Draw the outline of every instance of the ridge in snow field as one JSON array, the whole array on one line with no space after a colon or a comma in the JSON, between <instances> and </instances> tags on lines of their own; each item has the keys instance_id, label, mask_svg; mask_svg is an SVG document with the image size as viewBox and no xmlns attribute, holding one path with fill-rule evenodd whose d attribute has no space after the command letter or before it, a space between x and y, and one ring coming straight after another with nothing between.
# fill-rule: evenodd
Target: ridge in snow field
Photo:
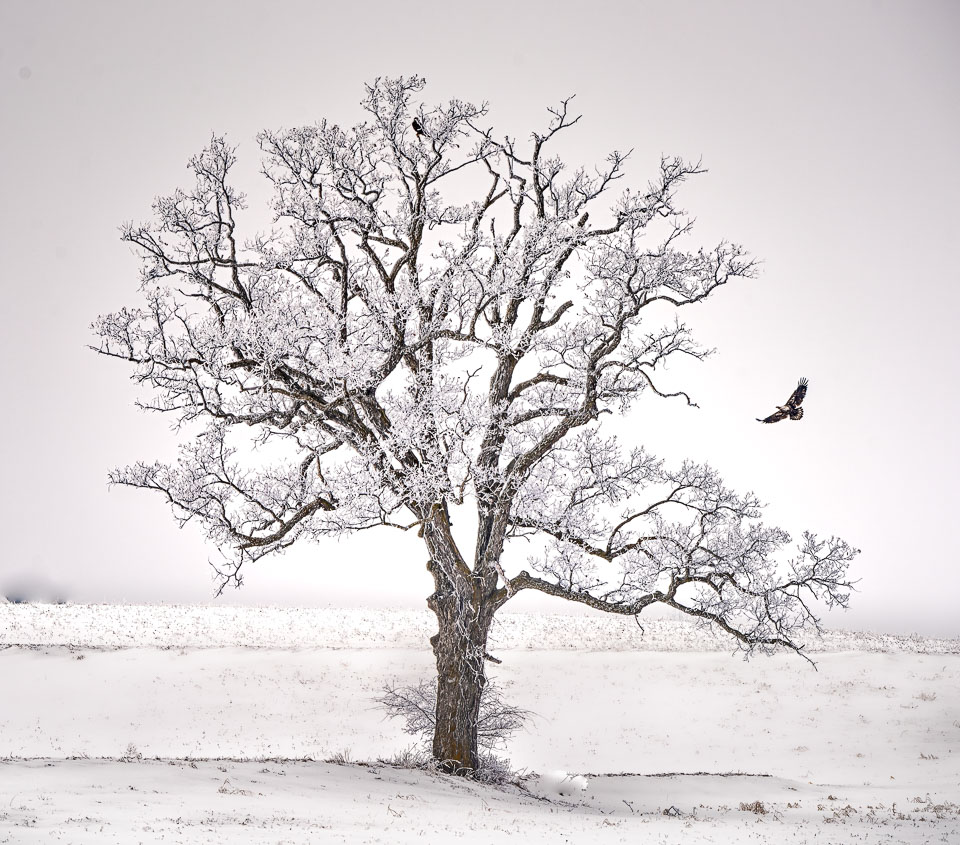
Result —
<instances>
[{"instance_id":1,"label":"ridge in snow field","mask_svg":"<svg viewBox=\"0 0 960 845\"><path fill-rule=\"evenodd\" d=\"M588 787L588 780L581 775L573 775L561 770L554 770L549 772L540 779L540 785L547 791L562 797L569 796L576 796L586 791Z\"/></svg>"}]
</instances>

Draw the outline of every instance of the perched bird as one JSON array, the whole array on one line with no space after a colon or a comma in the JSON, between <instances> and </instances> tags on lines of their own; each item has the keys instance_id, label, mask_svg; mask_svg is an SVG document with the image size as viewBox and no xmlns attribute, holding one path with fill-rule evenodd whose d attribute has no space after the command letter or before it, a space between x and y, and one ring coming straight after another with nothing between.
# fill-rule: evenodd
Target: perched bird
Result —
<instances>
[{"instance_id":1,"label":"perched bird","mask_svg":"<svg viewBox=\"0 0 960 845\"><path fill-rule=\"evenodd\" d=\"M418 137L423 137L425 133L424 132L423 127L419 119L415 117L412 121L412 127Z\"/></svg>"},{"instance_id":2,"label":"perched bird","mask_svg":"<svg viewBox=\"0 0 960 845\"><path fill-rule=\"evenodd\" d=\"M763 423L776 423L788 417L792 420L800 420L803 416L803 410L800 406L807 392L808 380L805 378L801 378L796 389L793 392L785 404L777 407L777 411L763 419L756 418Z\"/></svg>"}]
</instances>

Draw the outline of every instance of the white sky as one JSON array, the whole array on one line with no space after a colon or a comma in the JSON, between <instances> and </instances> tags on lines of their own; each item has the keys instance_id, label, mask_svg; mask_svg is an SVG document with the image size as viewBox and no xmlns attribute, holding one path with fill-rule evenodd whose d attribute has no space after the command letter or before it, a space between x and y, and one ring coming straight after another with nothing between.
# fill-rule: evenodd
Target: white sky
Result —
<instances>
[{"instance_id":1,"label":"white sky","mask_svg":"<svg viewBox=\"0 0 960 845\"><path fill-rule=\"evenodd\" d=\"M702 343L720 350L708 363L668 372L702 407L644 401L629 422L636 439L666 458L708 460L738 489L754 489L770 503L770 518L798 536L803 529L838 534L863 550L852 573L862 580L849 614L828 617L828 625L960 636L960 559L952 541L960 451L957 447L960 274L952 253L959 229L960 6L950 2L660 3L492 3L221 3L0 2L0 280L2 291L0 465L5 542L0 563L0 588L28 576L77 601L208 601L212 593L206 549L198 530L179 531L159 497L105 486L108 468L174 454L167 421L136 412L125 366L86 350L94 317L137 302L137 262L117 235L122 221L147 219L153 197L189 183L185 163L217 130L240 146L237 187L262 198L255 132L329 118L344 125L358 120L363 83L378 75L419 74L428 78L426 100L490 100L492 125L520 138L545 124L545 107L572 93L584 117L568 148L573 162L598 163L610 148L635 148L628 178L641 186L654 174L661 152L703 159L709 171L680 194L705 245L725 237L743 243L764 262L760 279L722 290L689 316ZM247 586L224 600L245 603L422 605L431 587L416 538L388 531L302 549L247 569ZM801 375L811 379L803 423L761 426L754 421L785 399Z\"/></svg>"}]
</instances>

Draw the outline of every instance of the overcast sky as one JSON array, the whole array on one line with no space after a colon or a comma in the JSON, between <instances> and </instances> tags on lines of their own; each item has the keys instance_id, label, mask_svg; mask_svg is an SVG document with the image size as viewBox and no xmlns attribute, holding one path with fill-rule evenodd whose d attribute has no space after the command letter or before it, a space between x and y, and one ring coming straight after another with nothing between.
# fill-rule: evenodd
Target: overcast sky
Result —
<instances>
[{"instance_id":1,"label":"overcast sky","mask_svg":"<svg viewBox=\"0 0 960 845\"><path fill-rule=\"evenodd\" d=\"M123 220L147 220L153 198L189 184L185 163L217 131L239 146L239 188L262 198L256 131L313 123L324 116L345 126L359 120L363 83L379 75L425 75L425 100L488 100L496 130L522 138L546 123L546 107L571 94L583 119L570 139L571 158L598 163L610 149L634 148L628 178L641 187L654 175L661 153L701 159L709 170L680 194L704 245L729 237L763 260L761 277L723 290L688 315L702 343L719 351L708 362L670 374L701 406L645 400L629 420L631 436L665 458L708 460L739 490L754 489L770 504L770 519L791 531L838 534L863 550L852 571L861 582L848 613L828 616L829 626L960 636L960 558L954 540L960 451L957 447L960 278L955 252L960 223L960 4L948 2L569 3L256 3L2 2L0 6L0 248L2 397L0 476L5 539L0 565L0 588L25 579L76 601L210 601L209 550L197 530L179 531L159 497L105 486L110 467L174 454L168 421L136 412L127 368L86 349L96 315L138 303L138 264L117 233ZM386 532L305 548L248 568L246 587L222 600L251 603L421 605L431 588L416 538ZM802 375L811 380L803 422L761 427L756 421L785 399Z\"/></svg>"}]
</instances>

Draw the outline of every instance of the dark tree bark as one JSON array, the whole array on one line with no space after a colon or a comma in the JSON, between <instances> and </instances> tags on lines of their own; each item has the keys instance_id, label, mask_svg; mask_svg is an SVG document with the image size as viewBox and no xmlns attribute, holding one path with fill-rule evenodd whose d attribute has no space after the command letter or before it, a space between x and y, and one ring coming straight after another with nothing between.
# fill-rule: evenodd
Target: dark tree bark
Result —
<instances>
[{"instance_id":1,"label":"dark tree bark","mask_svg":"<svg viewBox=\"0 0 960 845\"><path fill-rule=\"evenodd\" d=\"M491 616L488 609L461 604L458 596L452 599L431 597L428 604L437 615L439 630L431 639L437 665L437 696L436 725L432 748L435 759L449 772L479 769L478 730L481 697L487 681L484 670L484 659Z\"/></svg>"},{"instance_id":2,"label":"dark tree bark","mask_svg":"<svg viewBox=\"0 0 960 845\"><path fill-rule=\"evenodd\" d=\"M471 570L462 557L451 535L448 515L442 506L435 506L424 525L424 538L432 557L427 566L434 579L435 590L426 602L437 618L438 632L430 639L437 665L437 699L433 754L444 769L454 773L479 768L478 727L481 697L486 683L485 662L488 635L496 607L494 600L496 576L482 576Z\"/></svg>"}]
</instances>

